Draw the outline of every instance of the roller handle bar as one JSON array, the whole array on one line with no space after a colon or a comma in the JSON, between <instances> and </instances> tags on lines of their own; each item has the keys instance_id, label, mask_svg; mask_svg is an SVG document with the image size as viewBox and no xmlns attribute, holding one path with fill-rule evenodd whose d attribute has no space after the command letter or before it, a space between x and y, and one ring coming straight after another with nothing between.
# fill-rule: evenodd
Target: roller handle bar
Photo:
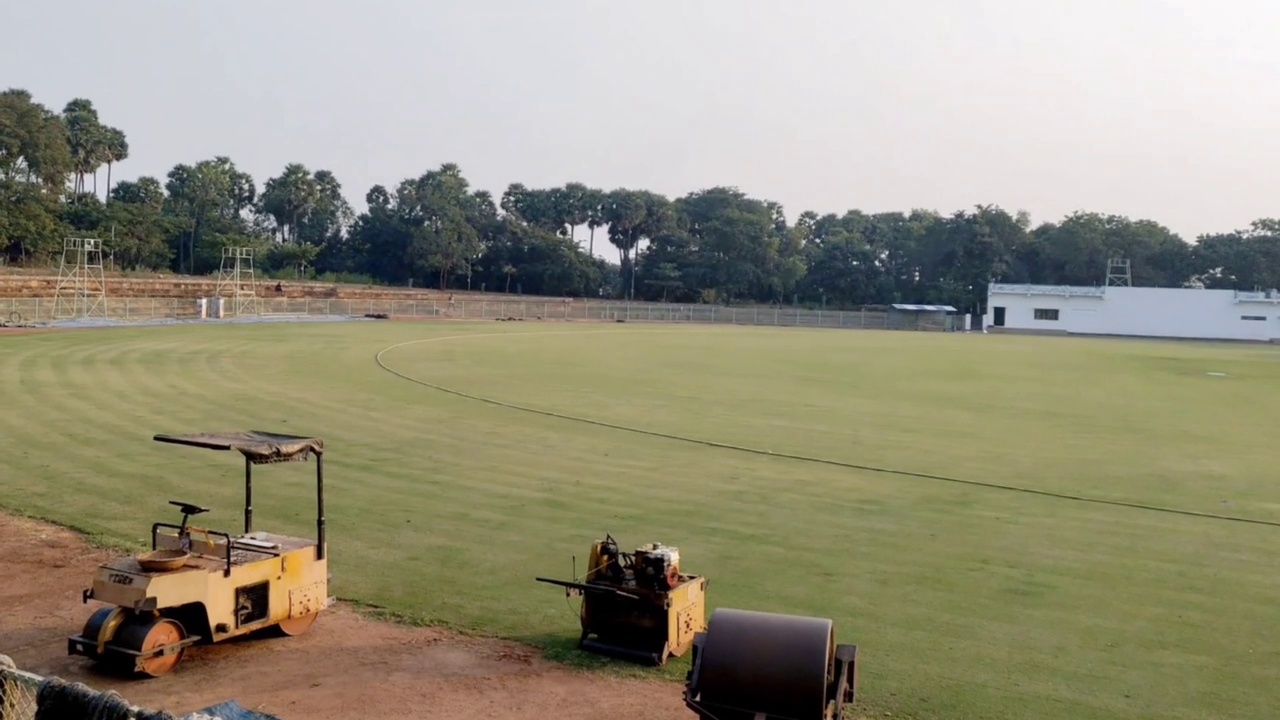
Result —
<instances>
[{"instance_id":1,"label":"roller handle bar","mask_svg":"<svg viewBox=\"0 0 1280 720\"><path fill-rule=\"evenodd\" d=\"M641 600L640 596L619 589L595 585L554 579L541 577L535 577L536 581L581 591L585 593L590 593L614 596L636 600Z\"/></svg>"},{"instance_id":2,"label":"roller handle bar","mask_svg":"<svg viewBox=\"0 0 1280 720\"><path fill-rule=\"evenodd\" d=\"M833 696L829 699L835 701L837 709L853 704L856 700L857 680L857 644L837 644L835 652L835 671L836 679Z\"/></svg>"}]
</instances>

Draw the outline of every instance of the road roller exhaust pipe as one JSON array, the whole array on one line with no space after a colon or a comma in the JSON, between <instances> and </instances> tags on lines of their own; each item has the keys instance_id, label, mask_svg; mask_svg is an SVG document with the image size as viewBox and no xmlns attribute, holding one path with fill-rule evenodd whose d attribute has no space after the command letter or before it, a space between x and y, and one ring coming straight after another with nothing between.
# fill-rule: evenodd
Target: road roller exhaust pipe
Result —
<instances>
[{"instance_id":1,"label":"road roller exhaust pipe","mask_svg":"<svg viewBox=\"0 0 1280 720\"><path fill-rule=\"evenodd\" d=\"M721 608L712 613L706 631L695 635L684 697L685 705L704 720L839 720L845 708L855 702L857 681L857 645L835 643L833 622L829 619Z\"/></svg>"}]
</instances>

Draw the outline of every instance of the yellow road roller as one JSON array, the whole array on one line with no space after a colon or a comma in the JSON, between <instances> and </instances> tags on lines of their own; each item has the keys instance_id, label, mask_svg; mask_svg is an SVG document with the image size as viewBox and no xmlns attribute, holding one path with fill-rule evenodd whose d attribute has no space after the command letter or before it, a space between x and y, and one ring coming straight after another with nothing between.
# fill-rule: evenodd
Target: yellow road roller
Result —
<instances>
[{"instance_id":1,"label":"yellow road roller","mask_svg":"<svg viewBox=\"0 0 1280 720\"><path fill-rule=\"evenodd\" d=\"M678 548L655 542L640 547L633 553L622 552L612 536L606 533L606 539L593 542L585 577L579 582L574 558L574 581L536 577L536 581L566 587L566 597L581 596L579 648L585 651L639 663L662 666L670 656L683 656L692 645L696 634L706 628L705 605L707 578L682 573Z\"/></svg>"},{"instance_id":2,"label":"yellow road roller","mask_svg":"<svg viewBox=\"0 0 1280 720\"><path fill-rule=\"evenodd\" d=\"M99 565L90 588L83 591L83 602L94 600L109 605L92 613L81 633L68 639L68 654L87 657L108 667L154 677L167 674L179 664L187 648L198 643L215 643L271 627L288 636L306 633L329 603L324 511L323 440L319 438L251 431L182 435L154 435L154 441L207 449L240 452L244 459L245 504L243 533L233 534L190 526L189 519L210 510L193 504L170 500L182 512L182 524L155 522L151 528L151 552L114 559ZM315 456L316 539L310 539L254 530L251 469L258 465L305 460Z\"/></svg>"},{"instance_id":3,"label":"yellow road roller","mask_svg":"<svg viewBox=\"0 0 1280 720\"><path fill-rule=\"evenodd\" d=\"M714 610L705 632L698 633L694 641L684 696L685 705L703 720L838 720L856 699L857 677L857 645L836 643L833 622L829 619L722 608Z\"/></svg>"}]
</instances>

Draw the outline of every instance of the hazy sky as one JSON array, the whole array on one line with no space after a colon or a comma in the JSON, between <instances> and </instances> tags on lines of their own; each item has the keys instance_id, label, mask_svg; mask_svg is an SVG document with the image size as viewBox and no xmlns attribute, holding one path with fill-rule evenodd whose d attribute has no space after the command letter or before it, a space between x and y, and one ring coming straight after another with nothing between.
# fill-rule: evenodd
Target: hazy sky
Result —
<instances>
[{"instance_id":1,"label":"hazy sky","mask_svg":"<svg viewBox=\"0 0 1280 720\"><path fill-rule=\"evenodd\" d=\"M500 195L510 181L541 187L575 180L603 188L642 187L674 196L721 183L782 202L791 220L806 208L824 212L930 209L948 212L986 202L1029 211L1038 223L1082 208L1157 219L1190 240L1200 233L1245 227L1253 218L1280 215L1280 2L1268 0L664 0L625 3L608 0L275 0L264 2L9 0L0 7L0 85L24 87L54 110L76 95L93 99L104 121L127 131L132 153L114 177L163 176L175 164L226 154L261 183L291 161L334 171L357 210L371 184L391 185L445 162L457 162L474 185Z\"/></svg>"}]
</instances>

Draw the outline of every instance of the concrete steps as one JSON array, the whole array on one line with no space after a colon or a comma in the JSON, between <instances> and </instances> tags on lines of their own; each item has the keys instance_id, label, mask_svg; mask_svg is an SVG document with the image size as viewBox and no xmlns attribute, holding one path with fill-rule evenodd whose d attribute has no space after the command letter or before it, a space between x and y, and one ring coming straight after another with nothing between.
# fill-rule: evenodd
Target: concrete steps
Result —
<instances>
[{"instance_id":1,"label":"concrete steps","mask_svg":"<svg viewBox=\"0 0 1280 720\"><path fill-rule=\"evenodd\" d=\"M394 288L348 284L312 282L282 282L278 293L275 281L260 281L257 286L257 295L264 298L361 300L403 302L425 302L455 298L560 302L565 302L566 298L546 298L537 296L426 289ZM194 299L200 297L211 297L216 294L217 282L215 277L181 277L177 276L137 277L106 276L105 281L107 296L113 298L163 298ZM54 298L59 277L54 275L0 274L0 299ZM582 302L575 297L572 302Z\"/></svg>"}]
</instances>

